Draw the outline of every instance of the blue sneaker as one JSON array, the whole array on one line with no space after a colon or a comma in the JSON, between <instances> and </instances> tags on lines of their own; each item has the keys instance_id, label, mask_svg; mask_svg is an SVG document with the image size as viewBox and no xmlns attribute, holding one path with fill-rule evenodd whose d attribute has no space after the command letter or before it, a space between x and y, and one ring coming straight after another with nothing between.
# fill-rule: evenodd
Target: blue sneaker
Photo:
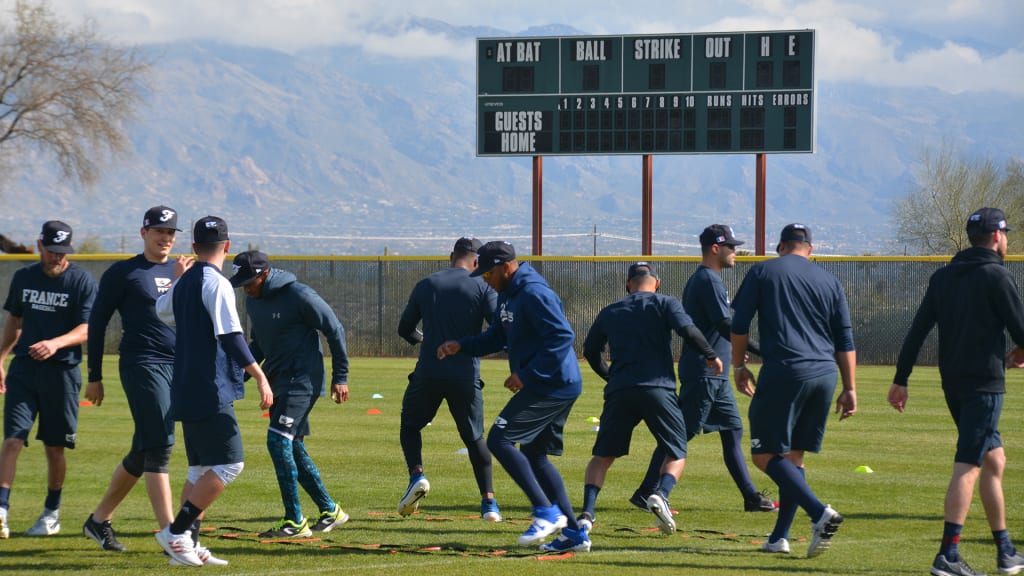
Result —
<instances>
[{"instance_id":1,"label":"blue sneaker","mask_svg":"<svg viewBox=\"0 0 1024 576\"><path fill-rule=\"evenodd\" d=\"M412 515L417 509L419 500L426 496L430 490L430 482L422 475L418 475L411 478L410 483L405 493L398 506L398 512L402 517Z\"/></svg>"},{"instance_id":2,"label":"blue sneaker","mask_svg":"<svg viewBox=\"0 0 1024 576\"><path fill-rule=\"evenodd\" d=\"M481 502L481 518L486 521L495 522L501 522L502 519L497 502L494 498L484 498Z\"/></svg>"},{"instance_id":3,"label":"blue sneaker","mask_svg":"<svg viewBox=\"0 0 1024 576\"><path fill-rule=\"evenodd\" d=\"M531 546L539 544L552 535L557 533L567 526L567 518L555 504L547 507L534 507L532 522L529 528L517 538L517 543L521 546Z\"/></svg>"},{"instance_id":4,"label":"blue sneaker","mask_svg":"<svg viewBox=\"0 0 1024 576\"><path fill-rule=\"evenodd\" d=\"M581 526L580 530L575 530L568 528L563 529L561 533L557 539L549 543L540 546L540 550L552 552L567 552L574 551L589 552L591 549L591 542L586 528Z\"/></svg>"}]
</instances>

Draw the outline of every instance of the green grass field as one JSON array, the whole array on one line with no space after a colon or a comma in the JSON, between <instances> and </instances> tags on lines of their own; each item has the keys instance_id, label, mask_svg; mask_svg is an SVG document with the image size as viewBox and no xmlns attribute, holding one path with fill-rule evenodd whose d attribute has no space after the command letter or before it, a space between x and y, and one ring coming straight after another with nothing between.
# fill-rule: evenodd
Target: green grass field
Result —
<instances>
[{"instance_id":1,"label":"green grass field","mask_svg":"<svg viewBox=\"0 0 1024 576\"><path fill-rule=\"evenodd\" d=\"M515 538L529 523L529 503L495 461L495 486L505 523L483 523L471 469L446 408L424 432L424 460L433 489L415 516L402 520L395 509L408 481L397 437L401 398L413 360L353 358L350 401L341 407L322 400L312 415L313 434L306 442L332 494L351 515L350 522L319 540L290 543L261 543L256 533L268 528L283 515L273 469L265 448L266 423L252 393L236 406L247 450L246 470L207 513L202 542L231 565L203 570L227 574L413 574L529 575L555 572L585 574L927 574L942 530L942 503L951 467L954 434L933 369L918 369L912 379L909 412L899 416L884 401L893 371L891 367L859 368L859 413L847 421L830 420L823 453L808 457L808 479L819 496L847 517L830 550L818 559L804 558L810 523L801 512L792 533L793 554L787 557L761 554L759 544L774 524L774 514L742 513L742 501L722 463L718 437L694 439L682 480L671 496L679 531L669 538L656 531L653 517L626 502L644 472L653 441L642 426L634 436L633 454L615 462L599 499L592 552L548 559L535 550L515 547ZM133 426L118 381L109 379L105 405L80 410L79 448L68 452L69 470L63 498L61 535L32 539L22 535L40 513L45 495L45 463L41 444L35 441L21 454L10 507L11 539L0 542L1 574L38 574L55 570L92 574L153 574L186 572L188 567L169 567L151 533L156 526L141 482L118 510L113 523L128 552L106 553L81 534L81 523L97 503L128 445ZM582 505L583 474L595 435L588 417L601 415L601 382L584 366L585 390L567 423L565 456L553 459L562 472L575 506ZM1024 405L1020 400L1024 373L1013 371L1001 428L1009 459L1005 482L1010 533L1024 542ZM995 573L995 551L980 502L975 499L960 548L974 568ZM483 361L488 425L508 398L501 385L508 367L502 360ZM172 485L179 491L186 469L182 450L176 449L171 471ZM768 477L752 469L757 486L775 489ZM109 357L104 373L116 376L116 357ZM316 515L312 503L303 495L305 514ZM854 472L858 466L870 466L872 474Z\"/></svg>"}]
</instances>

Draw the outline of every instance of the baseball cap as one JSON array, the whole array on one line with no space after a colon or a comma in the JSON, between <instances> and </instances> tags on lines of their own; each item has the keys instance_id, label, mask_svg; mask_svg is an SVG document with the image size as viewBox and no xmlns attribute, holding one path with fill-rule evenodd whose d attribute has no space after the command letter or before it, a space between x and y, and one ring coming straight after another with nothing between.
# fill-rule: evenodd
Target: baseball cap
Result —
<instances>
[{"instance_id":1,"label":"baseball cap","mask_svg":"<svg viewBox=\"0 0 1024 576\"><path fill-rule=\"evenodd\" d=\"M39 239L43 247L50 252L68 254L74 253L75 251L72 245L72 228L67 224L61 221L56 220L52 220L44 223L42 227Z\"/></svg>"},{"instance_id":2,"label":"baseball cap","mask_svg":"<svg viewBox=\"0 0 1024 576\"><path fill-rule=\"evenodd\" d=\"M146 211L143 221L143 227L147 229L151 228L168 229L182 231L177 226L177 212L166 206L161 205L150 208Z\"/></svg>"},{"instance_id":3,"label":"baseball cap","mask_svg":"<svg viewBox=\"0 0 1024 576\"><path fill-rule=\"evenodd\" d=\"M657 277L653 264L641 261L633 264L629 267L627 275L627 281L639 276L648 276Z\"/></svg>"},{"instance_id":4,"label":"baseball cap","mask_svg":"<svg viewBox=\"0 0 1024 576\"><path fill-rule=\"evenodd\" d=\"M700 245L704 247L720 244L731 246L737 246L745 243L735 238L732 228L730 226L719 224L712 224L704 229L700 236Z\"/></svg>"},{"instance_id":5,"label":"baseball cap","mask_svg":"<svg viewBox=\"0 0 1024 576\"><path fill-rule=\"evenodd\" d=\"M453 250L460 250L468 252L478 253L483 243L478 239L472 236L467 235L460 238L455 242Z\"/></svg>"},{"instance_id":6,"label":"baseball cap","mask_svg":"<svg viewBox=\"0 0 1024 576\"><path fill-rule=\"evenodd\" d=\"M475 277L480 276L489 271L498 264L515 260L516 256L513 245L504 241L493 241L485 244L477 251L478 257L478 267L469 275Z\"/></svg>"},{"instance_id":7,"label":"baseball cap","mask_svg":"<svg viewBox=\"0 0 1024 576\"><path fill-rule=\"evenodd\" d=\"M1013 229L1007 225L1005 214L1001 209L985 207L978 210L973 213L968 217L966 225L966 230L969 235L976 234L990 233L1000 230L1009 231Z\"/></svg>"},{"instance_id":8,"label":"baseball cap","mask_svg":"<svg viewBox=\"0 0 1024 576\"><path fill-rule=\"evenodd\" d=\"M230 280L231 285L236 288L243 286L249 283L259 276L263 271L270 268L269 257L264 253L257 250L253 250L240 253L236 255L233 261L233 268L234 272Z\"/></svg>"},{"instance_id":9,"label":"baseball cap","mask_svg":"<svg viewBox=\"0 0 1024 576\"><path fill-rule=\"evenodd\" d=\"M803 224L793 223L785 226L780 235L780 242L791 241L797 241L811 243L811 232L810 228Z\"/></svg>"},{"instance_id":10,"label":"baseball cap","mask_svg":"<svg viewBox=\"0 0 1024 576\"><path fill-rule=\"evenodd\" d=\"M212 244L229 240L227 224L223 219L215 216L205 216L196 222L193 229L193 242L197 244Z\"/></svg>"}]
</instances>

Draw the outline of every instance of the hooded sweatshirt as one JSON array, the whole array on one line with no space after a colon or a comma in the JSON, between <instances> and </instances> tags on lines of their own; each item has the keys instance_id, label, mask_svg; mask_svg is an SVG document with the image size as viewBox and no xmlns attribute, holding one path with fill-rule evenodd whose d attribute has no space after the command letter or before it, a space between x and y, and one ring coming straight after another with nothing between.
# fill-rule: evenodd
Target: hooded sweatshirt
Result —
<instances>
[{"instance_id":1,"label":"hooded sweatshirt","mask_svg":"<svg viewBox=\"0 0 1024 576\"><path fill-rule=\"evenodd\" d=\"M325 390L325 372L322 346L318 331L324 334L332 353L332 383L347 383L348 361L344 328L331 308L314 289L297 281L296 276L289 271L272 268L263 284L261 298L246 297L246 309L251 322L251 351L257 362L263 361L262 368L269 379L274 396L293 394L323 395Z\"/></svg>"},{"instance_id":2,"label":"hooded sweatshirt","mask_svg":"<svg viewBox=\"0 0 1024 576\"><path fill-rule=\"evenodd\" d=\"M1024 346L1024 307L1014 281L997 252L983 247L972 247L957 253L949 264L931 275L928 287L900 351L894 383L906 386L921 345L936 322L939 328L939 366L943 389L948 392L963 393L1005 393L1004 357L1007 352L1004 327L1018 346Z\"/></svg>"},{"instance_id":3,"label":"hooded sweatshirt","mask_svg":"<svg viewBox=\"0 0 1024 576\"><path fill-rule=\"evenodd\" d=\"M581 393L582 378L573 346L575 334L564 313L561 301L539 273L528 263L521 263L505 290L498 295L497 310L488 330L482 334L460 340L461 352L474 356L481 356L507 349L511 373L517 374L525 390L540 396L563 399L574 399Z\"/></svg>"}]
</instances>

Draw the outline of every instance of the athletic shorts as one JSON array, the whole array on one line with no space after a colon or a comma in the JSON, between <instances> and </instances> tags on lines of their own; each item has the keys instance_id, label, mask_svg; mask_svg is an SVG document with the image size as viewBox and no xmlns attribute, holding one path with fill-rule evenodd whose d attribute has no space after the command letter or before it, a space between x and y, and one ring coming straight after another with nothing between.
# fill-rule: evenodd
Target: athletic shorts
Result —
<instances>
[{"instance_id":1,"label":"athletic shorts","mask_svg":"<svg viewBox=\"0 0 1024 576\"><path fill-rule=\"evenodd\" d=\"M702 377L696 380L682 383L679 396L679 405L682 410L687 427L687 440L699 434L743 429L743 423L730 381L724 378Z\"/></svg>"},{"instance_id":2,"label":"athletic shorts","mask_svg":"<svg viewBox=\"0 0 1024 576\"><path fill-rule=\"evenodd\" d=\"M687 453L686 428L683 415L678 405L674 390L657 387L635 387L616 391L605 399L598 432L592 452L593 456L608 457L619 457L628 454L632 432L640 422L644 421L660 447L673 459L685 458Z\"/></svg>"},{"instance_id":3,"label":"athletic shorts","mask_svg":"<svg viewBox=\"0 0 1024 576\"><path fill-rule=\"evenodd\" d=\"M763 369L748 412L750 426L751 450L752 454L786 454L795 449L815 453L820 452L838 375L835 369L823 375L796 381L790 379L766 377Z\"/></svg>"},{"instance_id":4,"label":"athletic shorts","mask_svg":"<svg viewBox=\"0 0 1024 576\"><path fill-rule=\"evenodd\" d=\"M244 462L243 446L239 428L232 405L229 404L210 417L199 420L182 421L182 430L184 438L186 455L189 466L211 466Z\"/></svg>"},{"instance_id":5,"label":"athletic shorts","mask_svg":"<svg viewBox=\"0 0 1024 576\"><path fill-rule=\"evenodd\" d=\"M291 440L304 437L310 435L309 415L320 395L299 394L276 396L269 412L270 416L269 429Z\"/></svg>"},{"instance_id":6,"label":"athletic shorts","mask_svg":"<svg viewBox=\"0 0 1024 576\"><path fill-rule=\"evenodd\" d=\"M1001 437L998 427L1004 400L1004 393L981 393L959 394L952 392L945 392L946 402L958 430L958 436L955 462L981 466L987 452L1002 446Z\"/></svg>"},{"instance_id":7,"label":"athletic shorts","mask_svg":"<svg viewBox=\"0 0 1024 576\"><path fill-rule=\"evenodd\" d=\"M7 372L4 411L4 438L19 438L28 446L28 436L38 414L39 421L36 438L47 446L75 448L80 393L82 380L80 366L54 361L38 362L26 356L17 356L12 359Z\"/></svg>"},{"instance_id":8,"label":"athletic shorts","mask_svg":"<svg viewBox=\"0 0 1024 576\"><path fill-rule=\"evenodd\" d=\"M576 399L560 399L536 395L525 390L521 390L513 396L503 409L489 431L488 443L492 442L491 437L498 439L503 438L510 442L520 444L520 449L527 447L538 449L549 455L561 456L563 449L563 431L566 420Z\"/></svg>"},{"instance_id":9,"label":"athletic shorts","mask_svg":"<svg viewBox=\"0 0 1024 576\"><path fill-rule=\"evenodd\" d=\"M484 412L482 391L484 384L482 380L473 381L463 381L419 378L414 373L409 375L409 382L402 400L401 425L403 429L421 430L435 418L442 401L446 401L463 442L472 442L482 437Z\"/></svg>"},{"instance_id":10,"label":"athletic shorts","mask_svg":"<svg viewBox=\"0 0 1024 576\"><path fill-rule=\"evenodd\" d=\"M170 410L170 387L173 375L173 364L140 364L122 361L118 364L122 384L135 426L131 450L137 451L174 445L174 420Z\"/></svg>"}]
</instances>

